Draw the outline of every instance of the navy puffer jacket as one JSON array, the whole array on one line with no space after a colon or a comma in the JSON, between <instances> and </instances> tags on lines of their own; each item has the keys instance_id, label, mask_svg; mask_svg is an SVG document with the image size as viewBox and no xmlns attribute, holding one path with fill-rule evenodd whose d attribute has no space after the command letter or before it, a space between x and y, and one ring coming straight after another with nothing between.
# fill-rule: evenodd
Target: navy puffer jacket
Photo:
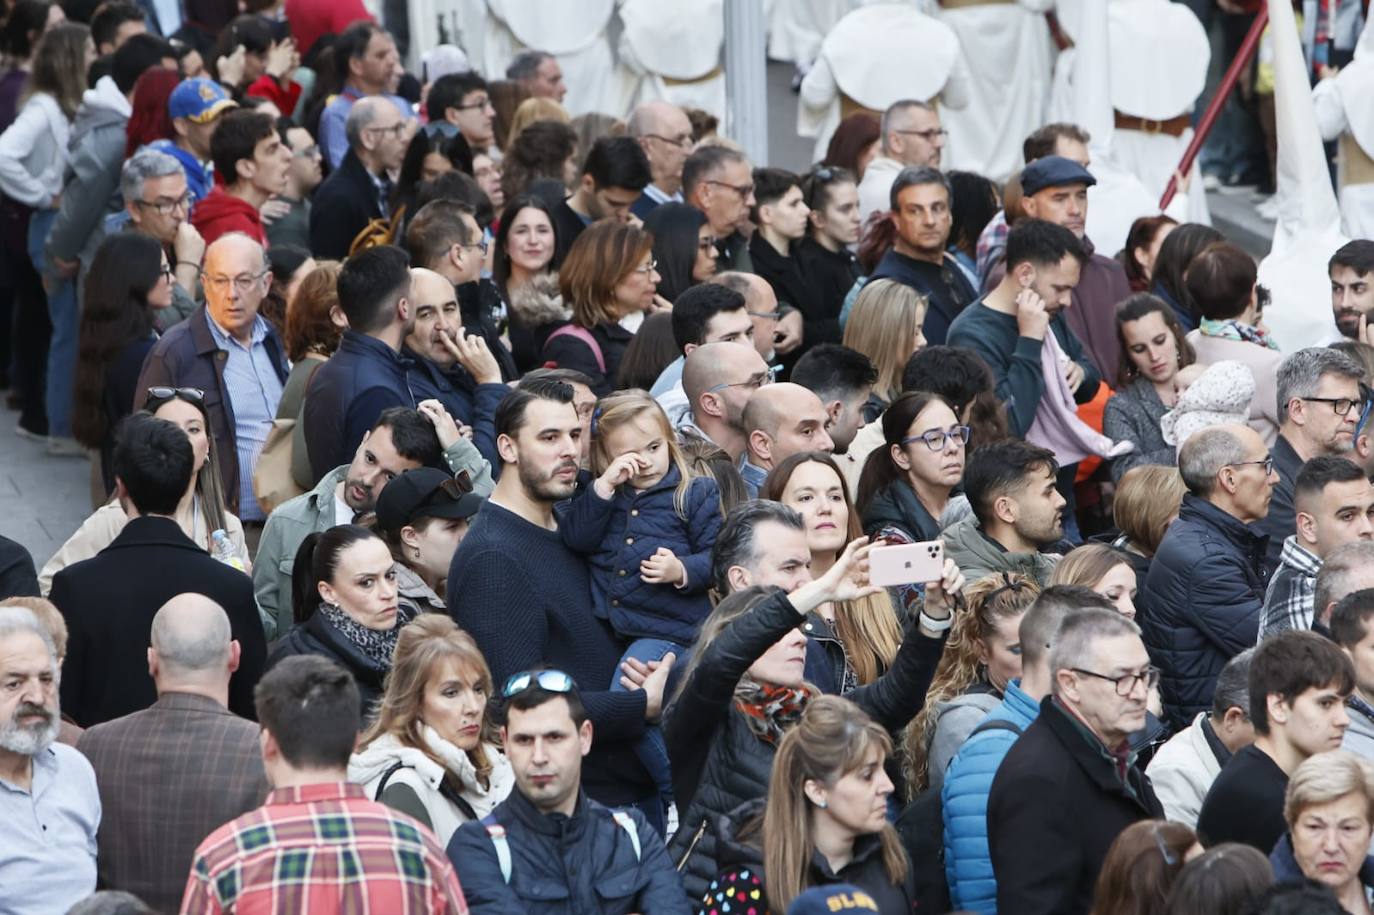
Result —
<instances>
[{"instance_id":1,"label":"navy puffer jacket","mask_svg":"<svg viewBox=\"0 0 1374 915\"><path fill-rule=\"evenodd\" d=\"M1185 495L1178 518L1169 528L1153 560L1142 593L1141 622L1145 644L1154 663L1161 668L1161 695L1166 716L1176 730L1186 726L1199 712L1210 709L1217 675L1228 660L1255 643L1266 586L1264 559L1268 538L1196 495Z\"/></svg>"},{"instance_id":2,"label":"navy puffer jacket","mask_svg":"<svg viewBox=\"0 0 1374 915\"><path fill-rule=\"evenodd\" d=\"M692 480L681 517L675 509L675 492L681 477L676 467L672 467L659 483L643 493L622 485L610 500L601 499L590 484L557 510L559 530L568 548L591 558L593 609L602 619L609 619L616 633L624 639L655 638L690 646L711 608L706 592L710 579L711 550L722 524L718 486L710 476ZM647 583L640 577L640 564L662 547L670 549L687 569L687 587Z\"/></svg>"}]
</instances>

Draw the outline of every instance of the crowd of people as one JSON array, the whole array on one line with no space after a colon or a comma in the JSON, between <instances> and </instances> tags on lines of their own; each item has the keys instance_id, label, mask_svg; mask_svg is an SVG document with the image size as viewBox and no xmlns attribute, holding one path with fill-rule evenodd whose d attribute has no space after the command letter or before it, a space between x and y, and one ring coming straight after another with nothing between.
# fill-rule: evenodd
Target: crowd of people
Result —
<instances>
[{"instance_id":1,"label":"crowd of people","mask_svg":"<svg viewBox=\"0 0 1374 915\"><path fill-rule=\"evenodd\" d=\"M631 913L1000 912L1018 915L1374 913L1374 239L1355 237L1323 252L1330 304L1272 295L1248 252L1208 223L1200 186L1185 217L1145 196L1116 237L1089 237L1106 206L1120 223L1125 142L1103 163L1089 125L1050 117L1049 83L1017 82L1016 106L1040 92L1043 110L988 147L989 74L1014 63L957 54L984 13L1022 17L1037 3L945 2L946 22L876 4L842 17L797 73L802 106L820 123L823 159L801 174L752 160L709 109L680 104L667 63L650 96L606 115L567 94L595 86L583 48L513 49L503 71L431 34L426 5L251 1L228 12L193 2L9 0L0 32L0 248L4 375L20 435L41 441L46 460L90 459L92 513L51 558L0 539L0 914L129 915L159 912ZM946 34L956 53L875 111L842 45L886 15L897 35ZM1183 126L1126 109L1115 129L1180 137ZM1091 3L1071 22L1082 67L1093 60ZM1306 316L1300 342L1268 329L1265 310ZM626 41L644 43L649 11L624 3Z\"/></svg>"}]
</instances>

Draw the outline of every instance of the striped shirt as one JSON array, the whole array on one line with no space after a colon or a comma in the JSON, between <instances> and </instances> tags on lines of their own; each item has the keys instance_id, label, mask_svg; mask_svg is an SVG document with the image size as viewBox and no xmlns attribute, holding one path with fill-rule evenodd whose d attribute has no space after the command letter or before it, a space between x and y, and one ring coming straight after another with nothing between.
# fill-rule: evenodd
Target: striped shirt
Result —
<instances>
[{"instance_id":1,"label":"striped shirt","mask_svg":"<svg viewBox=\"0 0 1374 915\"><path fill-rule=\"evenodd\" d=\"M238 514L242 521L262 521L267 516L256 501L253 484L254 469L275 417L284 387L266 347L269 325L260 315L255 318L250 342L246 345L219 326L206 308L206 319L217 347L228 354L224 362L223 375L229 398L238 459L240 496Z\"/></svg>"},{"instance_id":2,"label":"striped shirt","mask_svg":"<svg viewBox=\"0 0 1374 915\"><path fill-rule=\"evenodd\" d=\"M414 819L366 798L363 787L341 781L274 790L263 806L218 828L198 846L180 909L182 915L234 912L243 915L278 913L350 912L359 915L466 915L468 909L453 867L435 837Z\"/></svg>"}]
</instances>

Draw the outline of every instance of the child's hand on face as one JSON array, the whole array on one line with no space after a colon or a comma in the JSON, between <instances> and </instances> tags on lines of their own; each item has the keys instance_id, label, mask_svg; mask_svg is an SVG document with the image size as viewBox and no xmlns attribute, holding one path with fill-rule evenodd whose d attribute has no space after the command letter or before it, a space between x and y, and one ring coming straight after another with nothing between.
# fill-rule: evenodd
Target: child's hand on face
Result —
<instances>
[{"instance_id":1,"label":"child's hand on face","mask_svg":"<svg viewBox=\"0 0 1374 915\"><path fill-rule=\"evenodd\" d=\"M686 571L684 566L671 550L661 546L655 553L641 563L641 578L647 583L662 584L672 584L678 587L685 586Z\"/></svg>"},{"instance_id":2,"label":"child's hand on face","mask_svg":"<svg viewBox=\"0 0 1374 915\"><path fill-rule=\"evenodd\" d=\"M603 499L609 500L613 495L617 487L629 481L650 467L649 461L635 452L627 452L614 459L594 484L595 493Z\"/></svg>"}]
</instances>

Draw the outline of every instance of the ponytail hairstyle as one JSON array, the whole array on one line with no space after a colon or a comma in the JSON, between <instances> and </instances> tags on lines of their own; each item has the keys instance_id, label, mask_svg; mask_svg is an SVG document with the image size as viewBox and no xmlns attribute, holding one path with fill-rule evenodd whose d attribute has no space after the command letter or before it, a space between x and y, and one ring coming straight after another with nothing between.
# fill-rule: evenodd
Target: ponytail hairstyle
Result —
<instances>
[{"instance_id":1,"label":"ponytail hairstyle","mask_svg":"<svg viewBox=\"0 0 1374 915\"><path fill-rule=\"evenodd\" d=\"M613 461L615 457L607 451L605 436L646 416L651 423L656 423L669 454L670 464L678 470L680 477L674 496L674 506L679 518L687 519L686 499L693 481L702 474L688 461L677 442L675 433L664 411L648 393L642 390L633 389L611 393L600 400L593 413L591 428L592 442L590 455L592 475L599 477Z\"/></svg>"},{"instance_id":2,"label":"ponytail hairstyle","mask_svg":"<svg viewBox=\"0 0 1374 915\"><path fill-rule=\"evenodd\" d=\"M323 532L314 532L306 536L296 553L292 576L293 619L296 624L304 623L312 616L323 601L318 588L320 582L332 582L338 568L339 558L343 551L356 543L371 539L381 540L380 536L368 528L353 524L345 524L330 528Z\"/></svg>"},{"instance_id":3,"label":"ponytail hairstyle","mask_svg":"<svg viewBox=\"0 0 1374 915\"><path fill-rule=\"evenodd\" d=\"M832 787L843 776L869 766L879 773L892 748L890 734L850 701L832 694L811 697L798 723L782 737L774 757L763 821L763 856L768 910L784 913L795 898L808 888L808 875L816 848L813 832L813 805L804 791L808 781ZM900 886L906 878L910 863L894 828L889 822L880 831L883 864L890 883Z\"/></svg>"}]
</instances>

